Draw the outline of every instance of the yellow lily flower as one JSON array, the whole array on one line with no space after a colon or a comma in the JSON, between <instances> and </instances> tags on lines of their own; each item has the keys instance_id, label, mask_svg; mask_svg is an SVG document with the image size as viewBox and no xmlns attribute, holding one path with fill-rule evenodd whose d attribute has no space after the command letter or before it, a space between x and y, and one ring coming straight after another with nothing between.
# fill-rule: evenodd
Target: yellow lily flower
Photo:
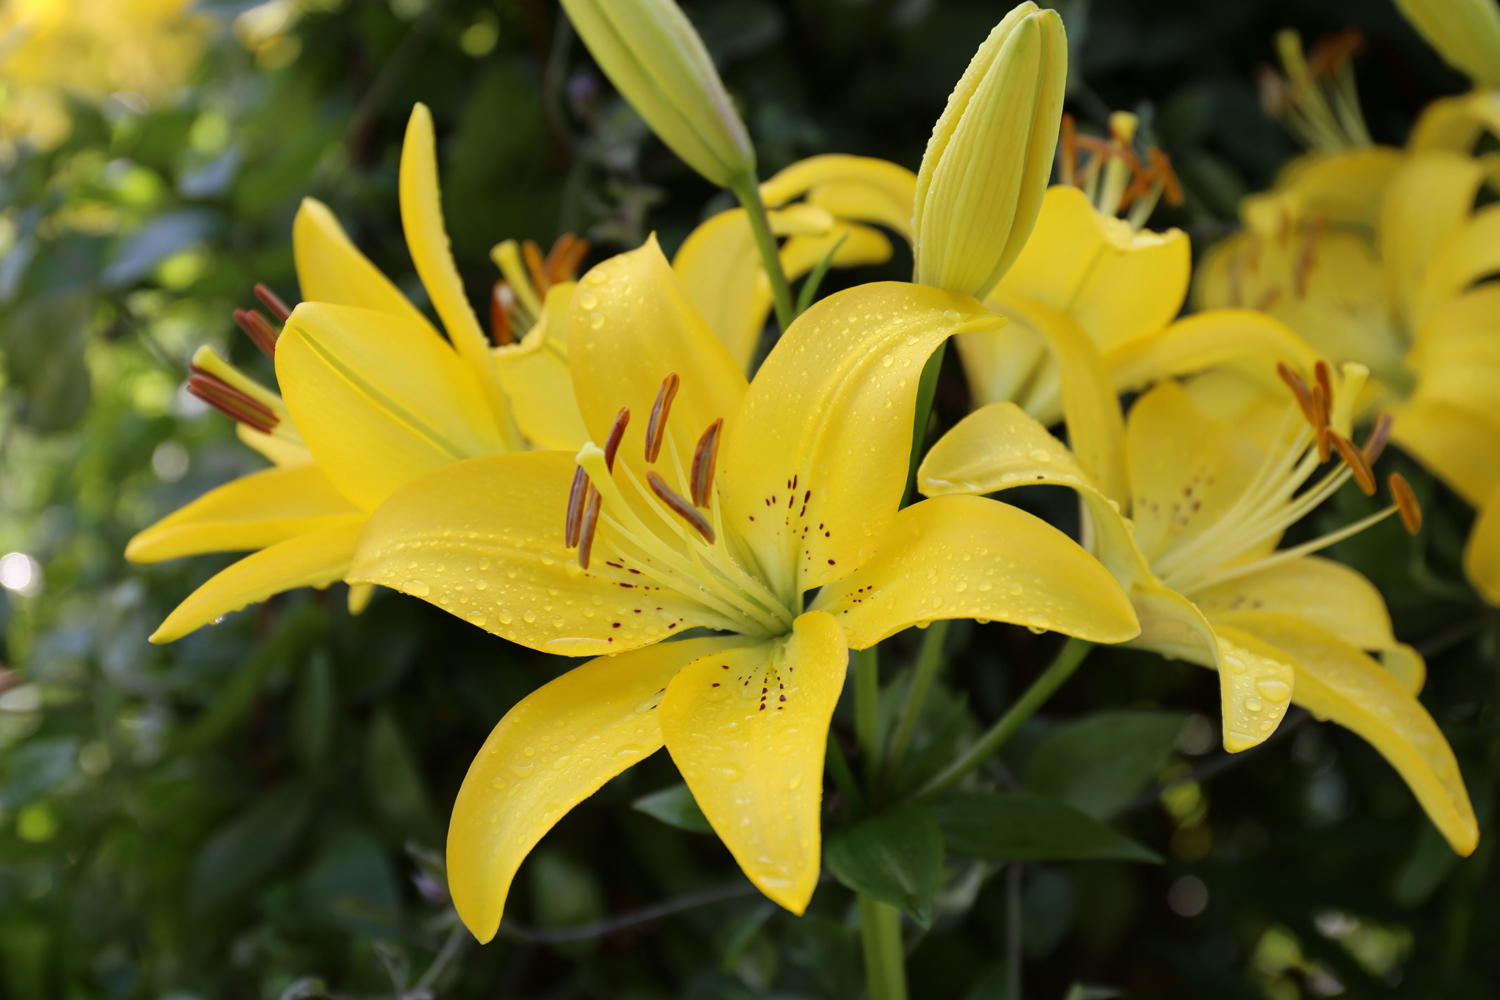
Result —
<instances>
[{"instance_id":1,"label":"yellow lily flower","mask_svg":"<svg viewBox=\"0 0 1500 1000\"><path fill-rule=\"evenodd\" d=\"M1485 133L1500 135L1500 93L1480 91L1434 103L1422 115L1405 150L1366 147L1310 156L1294 162L1275 191L1246 201L1243 231L1214 247L1201 266L1194 295L1200 308L1251 307L1283 321L1326 358L1364 363L1377 377L1395 420L1394 440L1481 512L1465 556L1467 574L1489 601L1500 604L1500 508L1500 423L1492 404L1500 390L1500 361L1488 347L1500 330L1492 289L1474 284L1500 267L1500 207L1474 207L1476 198L1496 177L1492 157L1470 155L1475 142Z\"/></svg>"},{"instance_id":2,"label":"yellow lily flower","mask_svg":"<svg viewBox=\"0 0 1500 1000\"><path fill-rule=\"evenodd\" d=\"M1120 501L1106 495L1094 473L1013 402L992 404L972 413L932 448L919 471L919 487L926 496L980 495L1028 484L1064 485L1077 491L1085 506L1093 550L1127 589L1143 629L1133 644L1219 671L1225 748L1236 753L1264 741L1293 701L1362 735L1396 768L1455 851L1467 856L1477 844L1478 826L1450 746L1416 697L1426 674L1421 656L1395 639L1382 597L1369 581L1344 565L1311 554L1397 511L1413 531L1421 518L1404 480L1393 477L1396 506L1309 542L1278 550L1281 534L1354 476L1368 493L1376 488L1370 464L1384 442L1387 420L1362 450L1346 438L1365 370L1351 364L1340 380L1320 364L1318 384L1310 389L1287 367L1282 372L1299 396L1268 449L1253 435L1205 413L1177 381L1162 382L1135 402L1117 448L1127 456L1128 491ZM1310 484L1320 465L1336 453L1341 465Z\"/></svg>"},{"instance_id":3,"label":"yellow lily flower","mask_svg":"<svg viewBox=\"0 0 1500 1000\"><path fill-rule=\"evenodd\" d=\"M566 350L548 339L549 316L566 310L573 283L561 280L548 291L546 308L523 344L491 348L464 295L443 228L431 120L426 108L418 104L409 126L401 163L400 190L403 224L415 266L449 335L446 339L350 241L328 208L306 199L294 222L293 241L299 283L306 301L291 311L262 288L262 297L285 326L280 332L260 313L237 312L236 319L274 361L284 399L205 349L197 354L190 389L239 422L239 437L275 464L211 491L133 537L126 558L145 563L209 552L257 550L211 578L176 608L151 638L168 642L246 605L298 586L325 587L346 575L359 533L374 509L398 487L445 463L525 446L511 416L545 442L577 446L585 433L569 388L545 382L550 357ZM354 587L349 597L356 612L370 599L370 587ZM501 386L528 382L531 390L508 399ZM509 329L515 322L508 301L499 313Z\"/></svg>"},{"instance_id":4,"label":"yellow lily flower","mask_svg":"<svg viewBox=\"0 0 1500 1000\"><path fill-rule=\"evenodd\" d=\"M789 282L809 273L827 257L835 268L884 263L893 252L886 234L866 223L875 223L897 233L910 242L916 176L904 167L874 158L827 153L789 166L759 185L773 234L787 238L779 250L783 270ZM735 208L714 215L691 232L674 257L673 268L699 312L745 371L749 371L774 298L745 209Z\"/></svg>"},{"instance_id":5,"label":"yellow lily flower","mask_svg":"<svg viewBox=\"0 0 1500 1000\"><path fill-rule=\"evenodd\" d=\"M575 391L592 440L575 455L555 452L494 455L448 465L398 491L372 517L358 548L349 579L388 586L426 599L500 636L545 652L599 656L528 696L501 720L474 760L455 803L448 844L450 888L460 917L482 942L495 935L512 878L527 853L564 813L627 767L665 745L705 815L752 882L783 907L802 913L816 884L820 858L819 813L827 729L846 674L848 648L863 649L911 625L954 616L1004 620L1092 639L1125 640L1138 632L1128 600L1104 568L1060 532L1014 507L976 497L944 497L900 509L919 377L928 356L949 336L1002 322L971 298L901 282L864 285L827 297L791 324L751 382L702 317L653 240L586 274L571 304L569 359ZM724 637L665 641L696 627L720 630Z\"/></svg>"}]
</instances>

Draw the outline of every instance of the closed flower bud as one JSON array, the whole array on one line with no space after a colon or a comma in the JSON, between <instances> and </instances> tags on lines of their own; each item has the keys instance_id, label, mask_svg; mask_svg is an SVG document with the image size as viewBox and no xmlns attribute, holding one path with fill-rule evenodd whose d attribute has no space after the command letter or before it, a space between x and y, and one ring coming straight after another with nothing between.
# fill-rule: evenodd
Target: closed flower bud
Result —
<instances>
[{"instance_id":1,"label":"closed flower bud","mask_svg":"<svg viewBox=\"0 0 1500 1000\"><path fill-rule=\"evenodd\" d=\"M1500 87L1500 9L1494 0L1396 0L1397 5L1407 19L1446 62L1471 78L1477 86Z\"/></svg>"},{"instance_id":2,"label":"closed flower bud","mask_svg":"<svg viewBox=\"0 0 1500 1000\"><path fill-rule=\"evenodd\" d=\"M1051 173L1067 77L1066 37L1059 15L1027 1L1014 9L996 26L971 61L934 128L919 171L914 208L916 282L982 297L1000 280L1020 252L1036 220Z\"/></svg>"},{"instance_id":3,"label":"closed flower bud","mask_svg":"<svg viewBox=\"0 0 1500 1000\"><path fill-rule=\"evenodd\" d=\"M668 147L705 178L722 187L754 170L756 163L751 141L696 30L673 0L561 0L569 18L604 73Z\"/></svg>"}]
</instances>

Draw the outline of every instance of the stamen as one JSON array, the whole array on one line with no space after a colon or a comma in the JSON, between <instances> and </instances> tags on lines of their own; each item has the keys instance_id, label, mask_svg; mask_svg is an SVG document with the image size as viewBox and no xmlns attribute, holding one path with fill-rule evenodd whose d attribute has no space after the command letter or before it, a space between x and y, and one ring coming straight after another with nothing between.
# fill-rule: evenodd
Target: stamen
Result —
<instances>
[{"instance_id":1,"label":"stamen","mask_svg":"<svg viewBox=\"0 0 1500 1000\"><path fill-rule=\"evenodd\" d=\"M275 294L268 286L262 283L257 283L253 289L256 296L276 318L280 322L285 323L289 318L291 310L280 297Z\"/></svg>"},{"instance_id":2,"label":"stamen","mask_svg":"<svg viewBox=\"0 0 1500 1000\"><path fill-rule=\"evenodd\" d=\"M1335 398L1331 375L1331 369L1325 360L1319 359L1314 365L1314 374L1317 384L1323 389L1326 406L1325 413L1331 413Z\"/></svg>"},{"instance_id":3,"label":"stamen","mask_svg":"<svg viewBox=\"0 0 1500 1000\"><path fill-rule=\"evenodd\" d=\"M671 488L653 469L647 472L647 481L656 496L700 533L708 543L713 544L716 538L714 530L709 521L696 509L694 505Z\"/></svg>"},{"instance_id":4,"label":"stamen","mask_svg":"<svg viewBox=\"0 0 1500 1000\"><path fill-rule=\"evenodd\" d=\"M550 285L547 270L539 247L533 240L526 240L522 245L523 257L537 295L544 299Z\"/></svg>"},{"instance_id":5,"label":"stamen","mask_svg":"<svg viewBox=\"0 0 1500 1000\"><path fill-rule=\"evenodd\" d=\"M581 569L588 570L600 513L602 498L598 490L590 488L590 498L582 518L580 533L578 563Z\"/></svg>"},{"instance_id":6,"label":"stamen","mask_svg":"<svg viewBox=\"0 0 1500 1000\"><path fill-rule=\"evenodd\" d=\"M554 244L546 259L546 271L549 279L552 284L575 280L577 275L577 268L587 254L591 245L589 241L578 237L571 233L565 233Z\"/></svg>"},{"instance_id":7,"label":"stamen","mask_svg":"<svg viewBox=\"0 0 1500 1000\"><path fill-rule=\"evenodd\" d=\"M1277 363L1278 375L1291 390L1305 418L1310 425L1316 428L1318 423L1313 401L1307 385L1301 376L1291 369L1285 361Z\"/></svg>"},{"instance_id":8,"label":"stamen","mask_svg":"<svg viewBox=\"0 0 1500 1000\"><path fill-rule=\"evenodd\" d=\"M1388 482L1402 522L1408 533L1415 535L1422 526L1423 516L1419 503L1407 480L1399 473L1392 473Z\"/></svg>"},{"instance_id":9,"label":"stamen","mask_svg":"<svg viewBox=\"0 0 1500 1000\"><path fill-rule=\"evenodd\" d=\"M1314 426L1317 436L1317 450L1320 463L1326 463L1331 457L1331 444L1328 438L1329 426L1329 400L1323 386L1321 384L1313 386L1313 408L1316 419Z\"/></svg>"},{"instance_id":10,"label":"stamen","mask_svg":"<svg viewBox=\"0 0 1500 1000\"><path fill-rule=\"evenodd\" d=\"M673 371L667 375L663 382L653 406L646 431L645 446L645 458L648 463L654 463L659 455L665 436L666 423L672 403L680 385L680 377Z\"/></svg>"},{"instance_id":11,"label":"stamen","mask_svg":"<svg viewBox=\"0 0 1500 1000\"><path fill-rule=\"evenodd\" d=\"M628 407L622 407L616 417L606 441L604 452L606 464L609 471L613 472L614 461L630 419L630 412Z\"/></svg>"},{"instance_id":12,"label":"stamen","mask_svg":"<svg viewBox=\"0 0 1500 1000\"><path fill-rule=\"evenodd\" d=\"M716 469L717 453L724 419L718 418L708 427L700 438L695 449L691 470L692 502L699 507L710 507L711 490Z\"/></svg>"},{"instance_id":13,"label":"stamen","mask_svg":"<svg viewBox=\"0 0 1500 1000\"><path fill-rule=\"evenodd\" d=\"M188 385L188 391L232 419L245 424L264 433L270 433L280 421L277 415L268 407L196 365L191 365L192 373Z\"/></svg>"},{"instance_id":14,"label":"stamen","mask_svg":"<svg viewBox=\"0 0 1500 1000\"><path fill-rule=\"evenodd\" d=\"M235 309L233 313L234 321L240 328L266 356L274 359L276 345L279 334L266 318L256 310Z\"/></svg>"},{"instance_id":15,"label":"stamen","mask_svg":"<svg viewBox=\"0 0 1500 1000\"><path fill-rule=\"evenodd\" d=\"M565 534L565 548L573 548L578 545L584 508L591 498L592 488L585 471L580 465L576 470L570 489L566 515Z\"/></svg>"},{"instance_id":16,"label":"stamen","mask_svg":"<svg viewBox=\"0 0 1500 1000\"><path fill-rule=\"evenodd\" d=\"M516 339L511 326L510 317L516 302L514 293L507 281L499 280L493 285L490 303L490 318L493 338L498 347L514 343Z\"/></svg>"},{"instance_id":17,"label":"stamen","mask_svg":"<svg viewBox=\"0 0 1500 1000\"><path fill-rule=\"evenodd\" d=\"M1060 142L1061 153L1060 164L1060 180L1063 185L1075 186L1078 152L1076 125L1072 115L1065 112L1062 116Z\"/></svg>"},{"instance_id":18,"label":"stamen","mask_svg":"<svg viewBox=\"0 0 1500 1000\"><path fill-rule=\"evenodd\" d=\"M1348 465L1360 489L1368 496L1374 496L1379 486L1372 471L1362 451L1341 435L1330 429L1327 435L1343 460Z\"/></svg>"},{"instance_id":19,"label":"stamen","mask_svg":"<svg viewBox=\"0 0 1500 1000\"><path fill-rule=\"evenodd\" d=\"M1369 437L1363 446L1362 450L1366 463L1372 467L1382 453L1388 441L1393 424L1393 418L1388 412L1384 412L1379 415Z\"/></svg>"}]
</instances>

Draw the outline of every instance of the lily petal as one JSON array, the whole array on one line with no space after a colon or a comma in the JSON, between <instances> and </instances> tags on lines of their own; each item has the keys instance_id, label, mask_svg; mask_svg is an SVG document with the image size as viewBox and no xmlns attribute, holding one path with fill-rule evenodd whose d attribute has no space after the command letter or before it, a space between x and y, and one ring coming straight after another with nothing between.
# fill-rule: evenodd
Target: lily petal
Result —
<instances>
[{"instance_id":1,"label":"lily petal","mask_svg":"<svg viewBox=\"0 0 1500 1000\"><path fill-rule=\"evenodd\" d=\"M428 337L408 323L386 313L315 303L302 303L288 320L276 352L277 375L295 425L329 478L349 498L366 509L374 507L400 485L437 466L474 455L507 450L478 387L458 357L440 339Z\"/></svg>"},{"instance_id":2,"label":"lily petal","mask_svg":"<svg viewBox=\"0 0 1500 1000\"><path fill-rule=\"evenodd\" d=\"M1422 398L1429 390L1420 384L1417 393L1411 402L1396 411L1392 429L1392 439L1426 466L1472 505L1479 506L1500 486L1500 421L1494 414L1493 406L1482 412L1440 400L1433 401Z\"/></svg>"},{"instance_id":3,"label":"lily petal","mask_svg":"<svg viewBox=\"0 0 1500 1000\"><path fill-rule=\"evenodd\" d=\"M808 201L826 208L840 218L874 222L891 228L909 240L912 233L912 218L917 176L906 168L880 159L839 154L825 154L808 158L791 165L761 184L760 191L765 204L778 207L804 194L808 194Z\"/></svg>"},{"instance_id":4,"label":"lily petal","mask_svg":"<svg viewBox=\"0 0 1500 1000\"><path fill-rule=\"evenodd\" d=\"M682 469L691 467L692 450L701 433L717 418L731 423L748 384L739 364L706 323L663 256L654 235L641 248L610 258L589 271L580 283L570 306L568 348L575 393L585 424L595 442L605 442L620 407L629 406L632 416L619 450L620 459L645 478L644 437L649 415L663 380L672 372L680 377L680 388L670 411L668 445Z\"/></svg>"},{"instance_id":5,"label":"lily petal","mask_svg":"<svg viewBox=\"0 0 1500 1000\"><path fill-rule=\"evenodd\" d=\"M1414 325L1428 315L1441 303L1463 292L1476 282L1500 270L1500 206L1491 205L1477 211L1469 221L1446 240L1431 260L1422 281L1413 298L1411 314Z\"/></svg>"},{"instance_id":6,"label":"lily petal","mask_svg":"<svg viewBox=\"0 0 1500 1000\"><path fill-rule=\"evenodd\" d=\"M1431 265L1438 261L1446 243L1462 230L1470 218L1476 194L1489 173L1483 160L1447 151L1430 151L1411 154L1391 178L1382 210L1380 234L1380 252L1410 326L1417 328L1431 304L1418 301Z\"/></svg>"},{"instance_id":7,"label":"lily petal","mask_svg":"<svg viewBox=\"0 0 1500 1000\"><path fill-rule=\"evenodd\" d=\"M1245 199L1240 212L1247 226L1265 233L1275 232L1289 222L1294 225L1319 214L1332 223L1374 231L1386 184L1406 155L1399 149L1377 146L1330 154L1312 153L1298 157L1282 172L1272 192Z\"/></svg>"},{"instance_id":8,"label":"lily petal","mask_svg":"<svg viewBox=\"0 0 1500 1000\"><path fill-rule=\"evenodd\" d=\"M812 610L796 618L791 636L696 659L673 678L660 702L660 725L668 750L702 811L750 880L771 899L799 916L804 911L817 884L821 858L820 817L824 756L832 713L843 689L848 659L843 631L829 615Z\"/></svg>"},{"instance_id":9,"label":"lily petal","mask_svg":"<svg viewBox=\"0 0 1500 1000\"><path fill-rule=\"evenodd\" d=\"M236 435L240 441L279 467L286 468L310 464L314 461L311 453L303 443L273 434L267 434L241 423L236 423Z\"/></svg>"},{"instance_id":10,"label":"lily petal","mask_svg":"<svg viewBox=\"0 0 1500 1000\"><path fill-rule=\"evenodd\" d=\"M1270 315L1246 309L1218 309L1179 319L1157 336L1143 338L1106 353L1106 362L1113 374L1116 389L1123 392L1138 389L1160 380L1227 364L1265 372L1267 381L1275 377L1276 363L1281 360L1309 374L1319 357L1294 331Z\"/></svg>"},{"instance_id":11,"label":"lily petal","mask_svg":"<svg viewBox=\"0 0 1500 1000\"><path fill-rule=\"evenodd\" d=\"M725 522L735 528L778 593L796 593L843 577L871 557L894 517L905 485L917 391L924 364L937 346L956 333L995 327L1004 321L970 297L906 283L888 282L861 285L822 299L792 323L760 369L727 436L723 453Z\"/></svg>"},{"instance_id":12,"label":"lily petal","mask_svg":"<svg viewBox=\"0 0 1500 1000\"><path fill-rule=\"evenodd\" d=\"M1500 489L1481 506L1467 543L1464 555L1465 573L1483 597L1492 604L1500 605Z\"/></svg>"},{"instance_id":13,"label":"lily petal","mask_svg":"<svg viewBox=\"0 0 1500 1000\"><path fill-rule=\"evenodd\" d=\"M348 568L363 523L355 521L296 536L245 557L209 579L176 608L150 638L153 643L170 642L225 615L284 591L304 586L323 588L340 579Z\"/></svg>"},{"instance_id":14,"label":"lily petal","mask_svg":"<svg viewBox=\"0 0 1500 1000\"><path fill-rule=\"evenodd\" d=\"M200 553L261 549L297 536L346 523L363 522L365 514L343 497L315 464L285 468L269 468L240 477L201 496L134 536L126 546L126 559L138 563L151 563Z\"/></svg>"},{"instance_id":15,"label":"lily petal","mask_svg":"<svg viewBox=\"0 0 1500 1000\"><path fill-rule=\"evenodd\" d=\"M694 626L733 627L681 593L650 586L648 579L612 565L603 552L597 552L589 570L579 570L574 554L563 547L566 506L575 467L573 456L562 452L526 452L488 456L443 466L393 494L371 517L348 575L349 582L380 584L423 599L497 635L537 650L565 655L596 655L649 645Z\"/></svg>"},{"instance_id":16,"label":"lily petal","mask_svg":"<svg viewBox=\"0 0 1500 1000\"><path fill-rule=\"evenodd\" d=\"M656 707L671 678L692 661L734 647L735 639L690 639L588 661L531 693L505 715L476 754L455 801L447 842L448 885L460 918L481 943L489 942L498 929L511 882L522 860L561 817L613 777L658 750L664 743Z\"/></svg>"},{"instance_id":17,"label":"lily petal","mask_svg":"<svg viewBox=\"0 0 1500 1000\"><path fill-rule=\"evenodd\" d=\"M1119 643L1137 636L1140 626L1123 589L1103 565L1060 531L1011 505L972 496L946 496L923 501L901 510L875 557L853 574L820 590L813 607L829 612L846 631L850 647L860 650L912 625L939 619L964 618L1007 621L1062 633L1097 642Z\"/></svg>"},{"instance_id":18,"label":"lily petal","mask_svg":"<svg viewBox=\"0 0 1500 1000\"><path fill-rule=\"evenodd\" d=\"M574 283L563 283L549 289L541 318L520 343L494 349L494 364L496 375L508 398L517 424L530 441L543 448L577 451L588 437L574 394L566 346L567 316Z\"/></svg>"},{"instance_id":19,"label":"lily petal","mask_svg":"<svg viewBox=\"0 0 1500 1000\"><path fill-rule=\"evenodd\" d=\"M1082 190L1070 185L1056 185L1047 190L1035 228L1016 261L994 291L1008 297L1027 297L1068 314L1103 348L1111 348L1162 329L1177 316L1187 292L1191 268L1189 239L1176 228L1163 233L1133 229L1126 221L1097 211Z\"/></svg>"},{"instance_id":20,"label":"lily petal","mask_svg":"<svg viewBox=\"0 0 1500 1000\"><path fill-rule=\"evenodd\" d=\"M1389 672L1353 646L1314 625L1291 616L1266 612L1243 612L1225 616L1217 631L1233 640L1258 639L1281 650L1297 670L1295 702L1308 708L1319 718L1339 723L1368 740L1400 773L1434 823L1457 853L1466 856L1473 852L1480 832L1451 747L1424 707Z\"/></svg>"},{"instance_id":21,"label":"lily petal","mask_svg":"<svg viewBox=\"0 0 1500 1000\"><path fill-rule=\"evenodd\" d=\"M305 198L300 206L293 225L293 248L300 288L304 300L385 312L408 321L437 337L437 331L384 274L357 249L328 207L315 199Z\"/></svg>"},{"instance_id":22,"label":"lily petal","mask_svg":"<svg viewBox=\"0 0 1500 1000\"><path fill-rule=\"evenodd\" d=\"M1426 106L1413 129L1408 141L1408 148L1414 151L1429 149L1444 149L1466 154L1472 152L1476 142L1485 130L1500 135L1500 101L1495 90L1487 88L1479 88L1467 94L1434 100Z\"/></svg>"}]
</instances>

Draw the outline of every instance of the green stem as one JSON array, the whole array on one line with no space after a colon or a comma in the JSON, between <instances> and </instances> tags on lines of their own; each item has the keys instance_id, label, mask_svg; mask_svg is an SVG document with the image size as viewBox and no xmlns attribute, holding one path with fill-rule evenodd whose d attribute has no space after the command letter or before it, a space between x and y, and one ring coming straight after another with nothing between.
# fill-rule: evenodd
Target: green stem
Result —
<instances>
[{"instance_id":1,"label":"green stem","mask_svg":"<svg viewBox=\"0 0 1500 1000\"><path fill-rule=\"evenodd\" d=\"M867 786L873 792L878 771L880 744L879 721L879 685L877 648L873 646L864 650L851 651L855 677L855 719L856 737L862 757Z\"/></svg>"},{"instance_id":2,"label":"green stem","mask_svg":"<svg viewBox=\"0 0 1500 1000\"><path fill-rule=\"evenodd\" d=\"M925 631L911 682L891 739L885 765L883 781L888 785L893 778L903 756L908 749L929 690L942 664L943 645L951 625L951 620L941 619L933 622Z\"/></svg>"},{"instance_id":3,"label":"green stem","mask_svg":"<svg viewBox=\"0 0 1500 1000\"><path fill-rule=\"evenodd\" d=\"M783 331L789 326L795 315L790 289L780 261L778 248L770 227L765 207L760 198L756 174L752 170L731 182L731 189L746 212L765 270L770 281L778 324Z\"/></svg>"},{"instance_id":4,"label":"green stem","mask_svg":"<svg viewBox=\"0 0 1500 1000\"><path fill-rule=\"evenodd\" d=\"M863 807L863 797L843 750L830 727L826 752L827 768L838 790L844 797L851 812L858 814Z\"/></svg>"},{"instance_id":5,"label":"green stem","mask_svg":"<svg viewBox=\"0 0 1500 1000\"><path fill-rule=\"evenodd\" d=\"M930 781L914 797L919 800L928 800L949 789L994 754L1048 699L1076 670L1092 647L1092 643L1075 638L1069 638L1055 659L1000 719L966 752Z\"/></svg>"},{"instance_id":6,"label":"green stem","mask_svg":"<svg viewBox=\"0 0 1500 1000\"><path fill-rule=\"evenodd\" d=\"M860 894L858 900L859 920L867 980L866 1000L908 1000L904 966L904 955L901 937L899 912L895 907Z\"/></svg>"},{"instance_id":7,"label":"green stem","mask_svg":"<svg viewBox=\"0 0 1500 1000\"><path fill-rule=\"evenodd\" d=\"M946 352L946 342L939 346L929 358L924 366L919 382L915 409L907 486L901 506L910 504L915 489L917 473L923 454L923 449L934 403L937 385Z\"/></svg>"}]
</instances>

